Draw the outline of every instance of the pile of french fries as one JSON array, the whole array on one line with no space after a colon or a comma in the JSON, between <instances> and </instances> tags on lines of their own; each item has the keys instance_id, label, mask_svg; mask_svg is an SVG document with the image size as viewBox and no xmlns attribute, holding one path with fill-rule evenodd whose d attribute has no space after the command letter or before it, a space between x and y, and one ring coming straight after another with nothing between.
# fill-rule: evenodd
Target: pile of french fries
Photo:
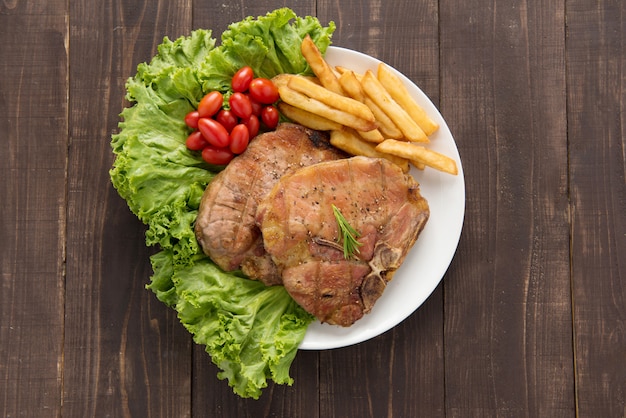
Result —
<instances>
[{"instance_id":1,"label":"pile of french fries","mask_svg":"<svg viewBox=\"0 0 626 418\"><path fill-rule=\"evenodd\" d=\"M427 148L431 136L439 127L413 99L400 79L383 63L379 64L376 75L370 69L361 75L345 67L330 67L311 38L307 36L301 44L302 53L316 77L310 77L288 74L282 74L272 79L278 88L281 100L278 106L283 115L295 122L316 130L330 131L331 144L349 154L389 159L408 173L410 164L420 169L429 167L454 175L458 174L456 162L447 156Z\"/></svg>"}]
</instances>

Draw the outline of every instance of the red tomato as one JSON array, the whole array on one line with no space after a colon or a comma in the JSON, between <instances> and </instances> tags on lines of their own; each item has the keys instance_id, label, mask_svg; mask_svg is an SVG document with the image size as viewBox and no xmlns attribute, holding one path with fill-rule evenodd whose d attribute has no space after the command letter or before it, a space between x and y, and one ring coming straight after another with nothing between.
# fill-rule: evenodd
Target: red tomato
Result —
<instances>
[{"instance_id":1,"label":"red tomato","mask_svg":"<svg viewBox=\"0 0 626 418\"><path fill-rule=\"evenodd\" d=\"M199 117L200 117L198 111L192 111L188 113L187 113L184 119L185 122L187 126L193 129L197 129L197 125Z\"/></svg>"},{"instance_id":2,"label":"red tomato","mask_svg":"<svg viewBox=\"0 0 626 418\"><path fill-rule=\"evenodd\" d=\"M223 125L225 129L230 133L234 127L239 123L238 118L229 110L223 109L217 114L216 119L219 123Z\"/></svg>"},{"instance_id":3,"label":"red tomato","mask_svg":"<svg viewBox=\"0 0 626 418\"><path fill-rule=\"evenodd\" d=\"M257 116L256 115L252 115L248 118L243 120L242 122L247 126L249 133L250 138L254 138L257 134L260 128L260 122Z\"/></svg>"},{"instance_id":4,"label":"red tomato","mask_svg":"<svg viewBox=\"0 0 626 418\"><path fill-rule=\"evenodd\" d=\"M230 96L229 101L230 108L233 113L238 117L244 119L249 118L252 113L252 106L249 97L244 94L239 92L235 92Z\"/></svg>"},{"instance_id":5,"label":"red tomato","mask_svg":"<svg viewBox=\"0 0 626 418\"><path fill-rule=\"evenodd\" d=\"M249 90L250 97L254 100L259 102L263 104L271 104L277 101L279 97L278 89L271 80L264 78L256 78L250 83Z\"/></svg>"},{"instance_id":6,"label":"red tomato","mask_svg":"<svg viewBox=\"0 0 626 418\"><path fill-rule=\"evenodd\" d=\"M252 106L252 114L256 115L257 116L261 116L261 113L264 106L263 104L251 99L250 101Z\"/></svg>"},{"instance_id":7,"label":"red tomato","mask_svg":"<svg viewBox=\"0 0 626 418\"><path fill-rule=\"evenodd\" d=\"M187 148L193 151L200 151L209 144L207 142L200 131L195 131L189 135L186 140L186 144Z\"/></svg>"},{"instance_id":8,"label":"red tomato","mask_svg":"<svg viewBox=\"0 0 626 418\"><path fill-rule=\"evenodd\" d=\"M264 107L261 114L261 118L264 124L270 129L274 129L278 125L279 119L279 113L276 107L270 105L265 107Z\"/></svg>"},{"instance_id":9,"label":"red tomato","mask_svg":"<svg viewBox=\"0 0 626 418\"><path fill-rule=\"evenodd\" d=\"M198 127L200 131L206 140L212 145L216 147L221 148L228 147L229 143L229 134L227 130L218 122L210 118L200 118L198 122Z\"/></svg>"},{"instance_id":10,"label":"red tomato","mask_svg":"<svg viewBox=\"0 0 626 418\"><path fill-rule=\"evenodd\" d=\"M234 155L228 148L220 148L209 145L202 150L202 157L204 161L210 164L217 165L225 165L229 163L233 159Z\"/></svg>"},{"instance_id":11,"label":"red tomato","mask_svg":"<svg viewBox=\"0 0 626 418\"><path fill-rule=\"evenodd\" d=\"M252 68L248 66L244 66L235 73L231 81L231 85L234 92L245 92L249 87L251 81L253 80L254 76Z\"/></svg>"},{"instance_id":12,"label":"red tomato","mask_svg":"<svg viewBox=\"0 0 626 418\"><path fill-rule=\"evenodd\" d=\"M240 154L245 151L247 147L249 142L250 136L248 128L245 124L239 124L235 126L230 134L230 151L236 154Z\"/></svg>"},{"instance_id":13,"label":"red tomato","mask_svg":"<svg viewBox=\"0 0 626 418\"><path fill-rule=\"evenodd\" d=\"M209 93L203 97L198 106L198 113L201 118L206 118L214 116L221 108L223 104L223 98L222 94L218 91L214 91Z\"/></svg>"}]
</instances>

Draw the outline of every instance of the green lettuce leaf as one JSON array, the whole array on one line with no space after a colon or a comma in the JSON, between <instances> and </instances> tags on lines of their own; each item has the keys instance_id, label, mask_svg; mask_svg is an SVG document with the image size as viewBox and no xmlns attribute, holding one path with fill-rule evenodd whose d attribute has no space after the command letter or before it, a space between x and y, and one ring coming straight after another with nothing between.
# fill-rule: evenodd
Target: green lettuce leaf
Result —
<instances>
[{"instance_id":1,"label":"green lettuce leaf","mask_svg":"<svg viewBox=\"0 0 626 418\"><path fill-rule=\"evenodd\" d=\"M149 286L160 300L177 311L180 321L193 336L194 342L204 345L213 362L222 370L218 374L219 379L227 379L234 392L243 397L259 398L268 378L279 384L292 384L293 380L289 375L289 369L309 324L315 319L293 301L282 285L268 287L259 282L250 280L239 274L222 272L208 257L197 256L195 263L183 268L175 268L171 252L163 250L153 255L151 261L155 273Z\"/></svg>"},{"instance_id":2,"label":"green lettuce leaf","mask_svg":"<svg viewBox=\"0 0 626 418\"><path fill-rule=\"evenodd\" d=\"M246 65L250 66L257 77L271 78L281 73L312 74L310 67L300 52L300 45L304 37L309 34L323 54L331 43L331 37L336 25L331 21L327 27L323 27L315 17L299 17L290 9L282 8L257 19L249 17L240 22L232 24L221 36L221 46L210 51L208 58L203 64L199 75L203 82L204 93L214 90L225 92L228 98L231 78L237 70Z\"/></svg>"},{"instance_id":3,"label":"green lettuce leaf","mask_svg":"<svg viewBox=\"0 0 626 418\"><path fill-rule=\"evenodd\" d=\"M280 384L292 384L289 369L312 317L296 304L282 287L266 287L237 273L225 273L203 254L196 240L193 228L202 195L207 185L222 168L205 164L199 154L186 149L185 141L190 131L184 123L184 115L194 109L204 94L214 90L224 93L226 101L230 93L230 79L241 66L250 65L257 76L270 78L280 73L310 74L311 70L299 51L301 42L308 33L324 54L330 44L335 23L323 27L315 17L299 17L290 9L282 8L255 19L249 18L231 25L222 35L219 47L209 30L200 29L173 41L165 38L150 62L139 64L135 76L126 80L127 99L131 105L122 111L118 133L112 135L111 146L116 158L110 173L112 183L131 210L147 227L145 244L160 248L151 258L154 273L148 286L159 300L176 310L181 323L193 334L194 341L205 346L213 361L220 369L218 377L225 379L239 396L258 398L268 379Z\"/></svg>"},{"instance_id":4,"label":"green lettuce leaf","mask_svg":"<svg viewBox=\"0 0 626 418\"><path fill-rule=\"evenodd\" d=\"M282 286L268 287L259 282L224 273L207 258L203 258L190 267L178 270L172 276L177 298L175 307L183 324L193 335L194 342L205 345L213 361L222 371L218 374L219 378L228 380L234 391L243 397L258 398L261 394L261 388L266 387L268 378L279 384L293 384L289 374L289 367L312 319L309 315L303 312Z\"/></svg>"}]
</instances>

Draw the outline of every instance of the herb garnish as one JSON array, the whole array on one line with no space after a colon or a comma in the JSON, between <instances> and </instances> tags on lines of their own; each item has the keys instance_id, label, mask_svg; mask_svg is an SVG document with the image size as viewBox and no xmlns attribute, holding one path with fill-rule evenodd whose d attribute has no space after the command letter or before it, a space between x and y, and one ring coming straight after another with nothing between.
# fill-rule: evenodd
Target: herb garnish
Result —
<instances>
[{"instance_id":1,"label":"herb garnish","mask_svg":"<svg viewBox=\"0 0 626 418\"><path fill-rule=\"evenodd\" d=\"M359 253L358 247L362 245L362 243L358 242L356 238L360 237L360 233L357 231L350 225L341 212L335 205L332 205L333 212L336 219L343 238L343 246L344 258L348 259L355 256L355 253Z\"/></svg>"}]
</instances>

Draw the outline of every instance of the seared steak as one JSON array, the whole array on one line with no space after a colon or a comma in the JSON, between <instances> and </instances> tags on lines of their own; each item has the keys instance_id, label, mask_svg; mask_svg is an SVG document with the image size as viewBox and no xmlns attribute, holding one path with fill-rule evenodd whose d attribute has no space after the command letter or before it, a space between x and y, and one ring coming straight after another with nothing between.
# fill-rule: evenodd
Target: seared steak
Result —
<instances>
[{"instance_id":1,"label":"seared steak","mask_svg":"<svg viewBox=\"0 0 626 418\"><path fill-rule=\"evenodd\" d=\"M429 206L419 192L419 186L411 176L404 174L400 168L386 160L362 157L320 163L298 170L281 178L259 205L257 212L257 221L261 227L265 248L281 271L283 284L295 301L321 321L342 326L349 326L369 312L422 230L429 216ZM360 233L358 252L348 259L344 258L342 237L331 205L338 208L351 226Z\"/></svg>"},{"instance_id":2,"label":"seared steak","mask_svg":"<svg viewBox=\"0 0 626 418\"><path fill-rule=\"evenodd\" d=\"M252 141L245 152L231 161L226 168L215 177L204 192L195 226L196 236L204 252L219 266L224 270L229 271L240 269L250 278L260 280L268 285L281 283L279 272L264 248L260 231L255 222L255 215L258 203L282 176L299 168L324 161L341 158L345 156L328 144L328 138L321 133L293 124L282 124L274 131L260 135Z\"/></svg>"}]
</instances>

